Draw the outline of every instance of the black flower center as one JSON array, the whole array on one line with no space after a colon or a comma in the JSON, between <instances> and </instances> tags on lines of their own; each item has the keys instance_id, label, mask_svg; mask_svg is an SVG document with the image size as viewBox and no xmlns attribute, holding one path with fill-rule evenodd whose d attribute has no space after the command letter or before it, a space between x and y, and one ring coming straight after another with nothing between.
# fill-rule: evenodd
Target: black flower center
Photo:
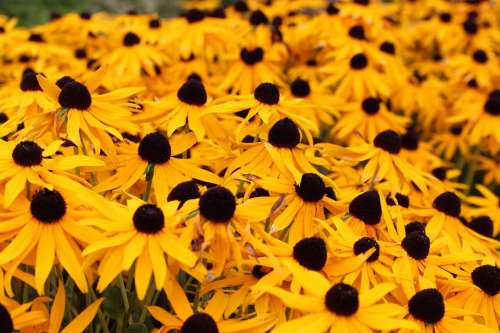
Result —
<instances>
[{"instance_id":1,"label":"black flower center","mask_svg":"<svg viewBox=\"0 0 500 333\"><path fill-rule=\"evenodd\" d=\"M257 87L254 92L254 98L260 102L265 104L272 105L276 104L279 102L280 96L279 90L277 86L275 84L269 83L263 83L258 86Z\"/></svg>"},{"instance_id":2,"label":"black flower center","mask_svg":"<svg viewBox=\"0 0 500 333\"><path fill-rule=\"evenodd\" d=\"M199 201L199 206L200 214L209 221L216 223L226 223L232 218L236 209L236 202L235 197L232 192L225 188L220 186L215 186L206 191L201 197Z\"/></svg>"},{"instance_id":3,"label":"black flower center","mask_svg":"<svg viewBox=\"0 0 500 333\"><path fill-rule=\"evenodd\" d=\"M364 112L370 115L374 115L374 114L378 113L380 106L380 100L376 98L370 97L369 98L365 98L362 102L362 108Z\"/></svg>"},{"instance_id":4,"label":"black flower center","mask_svg":"<svg viewBox=\"0 0 500 333\"><path fill-rule=\"evenodd\" d=\"M310 238L305 238L296 243L293 249L293 256L296 261L302 266L310 270L319 271L325 266L327 259L327 250L326 245L323 239L316 237L312 237Z\"/></svg>"},{"instance_id":5,"label":"black flower center","mask_svg":"<svg viewBox=\"0 0 500 333\"><path fill-rule=\"evenodd\" d=\"M245 64L250 65L255 65L255 64L260 62L263 60L264 52L262 48L258 47L249 51L247 48L242 48L240 52L240 58Z\"/></svg>"},{"instance_id":6,"label":"black flower center","mask_svg":"<svg viewBox=\"0 0 500 333\"><path fill-rule=\"evenodd\" d=\"M370 0L354 0L353 2L356 4L366 6L370 4Z\"/></svg>"},{"instance_id":7,"label":"black flower center","mask_svg":"<svg viewBox=\"0 0 500 333\"><path fill-rule=\"evenodd\" d=\"M90 107L92 102L92 98L89 91L86 86L74 80L65 84L62 88L58 98L59 104L64 108L82 110L86 110Z\"/></svg>"},{"instance_id":8,"label":"black flower center","mask_svg":"<svg viewBox=\"0 0 500 333\"><path fill-rule=\"evenodd\" d=\"M83 48L78 48L80 49L76 49L74 53L75 58L79 59L83 59L87 57L87 53L85 49Z\"/></svg>"},{"instance_id":9,"label":"black flower center","mask_svg":"<svg viewBox=\"0 0 500 333\"><path fill-rule=\"evenodd\" d=\"M30 41L40 43L44 42L43 36L41 34L37 33L31 33L28 39Z\"/></svg>"},{"instance_id":10,"label":"black flower center","mask_svg":"<svg viewBox=\"0 0 500 333\"><path fill-rule=\"evenodd\" d=\"M374 225L380 222L381 215L382 215L379 195L377 191L371 190L360 194L353 199L349 205L349 213L353 216L361 220L366 224L370 225Z\"/></svg>"},{"instance_id":11,"label":"black flower center","mask_svg":"<svg viewBox=\"0 0 500 333\"><path fill-rule=\"evenodd\" d=\"M394 55L396 51L395 46L393 43L386 41L384 41L380 46L380 50L385 53L389 54Z\"/></svg>"},{"instance_id":12,"label":"black flower center","mask_svg":"<svg viewBox=\"0 0 500 333\"><path fill-rule=\"evenodd\" d=\"M127 32L124 37L123 40L123 45L129 47L136 45L140 43L140 37L136 34L132 32Z\"/></svg>"},{"instance_id":13,"label":"black flower center","mask_svg":"<svg viewBox=\"0 0 500 333\"><path fill-rule=\"evenodd\" d=\"M408 305L409 309L409 313L415 318L428 324L434 324L440 321L443 317L445 313L445 306L442 294L436 289L431 288L425 289L418 292L410 299Z\"/></svg>"},{"instance_id":14,"label":"black flower center","mask_svg":"<svg viewBox=\"0 0 500 333\"><path fill-rule=\"evenodd\" d=\"M488 114L496 116L500 115L500 96L499 96L491 94L490 95L484 106L484 109Z\"/></svg>"},{"instance_id":15,"label":"black flower center","mask_svg":"<svg viewBox=\"0 0 500 333\"><path fill-rule=\"evenodd\" d=\"M56 85L61 89L68 83L71 82L75 82L75 80L69 76L64 76L62 77L56 81Z\"/></svg>"},{"instance_id":16,"label":"black flower center","mask_svg":"<svg viewBox=\"0 0 500 333\"><path fill-rule=\"evenodd\" d=\"M473 54L473 59L478 63L484 64L485 63L488 61L488 57L485 51L481 50L476 50Z\"/></svg>"},{"instance_id":17,"label":"black flower center","mask_svg":"<svg viewBox=\"0 0 500 333\"><path fill-rule=\"evenodd\" d=\"M3 33L5 33L5 28L2 26L0 26L0 34Z\"/></svg>"},{"instance_id":18,"label":"black flower center","mask_svg":"<svg viewBox=\"0 0 500 333\"><path fill-rule=\"evenodd\" d=\"M463 129L462 125L458 124L457 124L450 127L450 131L453 135L458 136L462 134Z\"/></svg>"},{"instance_id":19,"label":"black flower center","mask_svg":"<svg viewBox=\"0 0 500 333\"><path fill-rule=\"evenodd\" d=\"M148 24L150 28L155 29L160 28L161 24L161 21L158 19L151 19Z\"/></svg>"},{"instance_id":20,"label":"black flower center","mask_svg":"<svg viewBox=\"0 0 500 333\"><path fill-rule=\"evenodd\" d=\"M137 231L147 234L154 234L160 232L164 227L164 215L161 209L155 205L151 204L144 204L138 208L137 208L133 216L133 220L134 226Z\"/></svg>"},{"instance_id":21,"label":"black flower center","mask_svg":"<svg viewBox=\"0 0 500 333\"><path fill-rule=\"evenodd\" d=\"M177 96L179 100L187 104L191 105L200 106L204 105L207 101L207 96L205 88L201 81L190 79L185 82L179 89L177 92Z\"/></svg>"},{"instance_id":22,"label":"black flower center","mask_svg":"<svg viewBox=\"0 0 500 333\"><path fill-rule=\"evenodd\" d=\"M265 190L267 189L259 188L257 188L251 192L249 196L249 198L264 197L269 197L270 195L269 191Z\"/></svg>"},{"instance_id":23,"label":"black flower center","mask_svg":"<svg viewBox=\"0 0 500 333\"><path fill-rule=\"evenodd\" d=\"M340 12L340 9L333 4L334 3L329 3L326 9L327 14L331 16L336 15Z\"/></svg>"},{"instance_id":24,"label":"black flower center","mask_svg":"<svg viewBox=\"0 0 500 333\"><path fill-rule=\"evenodd\" d=\"M475 19L467 19L463 24L463 28L466 33L470 35L475 35L477 32L479 28L479 27Z\"/></svg>"},{"instance_id":25,"label":"black flower center","mask_svg":"<svg viewBox=\"0 0 500 333\"><path fill-rule=\"evenodd\" d=\"M413 221L405 225L405 235L408 235L413 232L418 232L425 233L425 224L421 222L417 221Z\"/></svg>"},{"instance_id":26,"label":"black flower center","mask_svg":"<svg viewBox=\"0 0 500 333\"><path fill-rule=\"evenodd\" d=\"M294 96L302 98L307 97L310 93L311 92L309 83L305 80L299 79L297 79L292 82L291 87L291 91Z\"/></svg>"},{"instance_id":27,"label":"black flower center","mask_svg":"<svg viewBox=\"0 0 500 333\"><path fill-rule=\"evenodd\" d=\"M427 235L423 232L419 231L413 231L408 234L403 238L402 242L402 246L409 256L417 260L421 260L426 258L428 256L430 247L430 240Z\"/></svg>"},{"instance_id":28,"label":"black flower center","mask_svg":"<svg viewBox=\"0 0 500 333\"><path fill-rule=\"evenodd\" d=\"M281 148L294 148L299 144L300 140L300 134L299 130L297 126L291 119L287 118L283 118L275 123L270 130L268 136L268 140L273 146Z\"/></svg>"},{"instance_id":29,"label":"black flower center","mask_svg":"<svg viewBox=\"0 0 500 333\"><path fill-rule=\"evenodd\" d=\"M414 151L418 149L419 143L419 135L416 131L415 129L411 128L407 130L407 132L402 135L401 136L401 147L407 150L411 150Z\"/></svg>"},{"instance_id":30,"label":"black flower center","mask_svg":"<svg viewBox=\"0 0 500 333\"><path fill-rule=\"evenodd\" d=\"M198 186L195 181L191 180L191 181L182 182L175 186L170 192L167 198L167 201L172 201L176 200L180 201L181 206L187 201L193 199L200 198L201 195Z\"/></svg>"},{"instance_id":31,"label":"black flower center","mask_svg":"<svg viewBox=\"0 0 500 333\"><path fill-rule=\"evenodd\" d=\"M397 201L397 205L407 208L409 207L409 197L405 195L398 192L398 193L395 194L395 197ZM386 203L390 206L392 206L396 205L396 203L393 198L392 198L389 194L386 199Z\"/></svg>"},{"instance_id":32,"label":"black flower center","mask_svg":"<svg viewBox=\"0 0 500 333\"><path fill-rule=\"evenodd\" d=\"M359 307L359 298L357 289L347 284L343 283L338 283L331 287L328 291L325 296L325 304L328 310L340 316L350 316L356 313Z\"/></svg>"},{"instance_id":33,"label":"black flower center","mask_svg":"<svg viewBox=\"0 0 500 333\"><path fill-rule=\"evenodd\" d=\"M14 327L12 318L8 310L0 303L0 332L5 333L11 333L14 331Z\"/></svg>"},{"instance_id":34,"label":"black flower center","mask_svg":"<svg viewBox=\"0 0 500 333\"><path fill-rule=\"evenodd\" d=\"M39 222L50 224L60 220L64 216L66 212L66 203L63 197L58 191L54 190L52 191L45 188L36 192L33 196L30 205L30 209L32 216L36 218Z\"/></svg>"},{"instance_id":35,"label":"black flower center","mask_svg":"<svg viewBox=\"0 0 500 333\"><path fill-rule=\"evenodd\" d=\"M269 20L265 14L260 10L255 10L257 11L253 11L250 16L249 21L253 26L263 25L267 25L269 22Z\"/></svg>"},{"instance_id":36,"label":"black flower center","mask_svg":"<svg viewBox=\"0 0 500 333\"><path fill-rule=\"evenodd\" d=\"M21 81L20 85L20 89L23 91L40 91L42 90L37 79L36 74L37 73L30 69L28 69L24 71Z\"/></svg>"},{"instance_id":37,"label":"black flower center","mask_svg":"<svg viewBox=\"0 0 500 333\"><path fill-rule=\"evenodd\" d=\"M30 141L20 141L15 147L12 153L12 157L15 163L21 166L28 167L36 165L40 165L42 161L42 154L43 150L37 143Z\"/></svg>"},{"instance_id":38,"label":"black flower center","mask_svg":"<svg viewBox=\"0 0 500 333\"><path fill-rule=\"evenodd\" d=\"M267 275L272 269L269 267L264 266L260 265L254 265L251 272L255 278L259 279Z\"/></svg>"},{"instance_id":39,"label":"black flower center","mask_svg":"<svg viewBox=\"0 0 500 333\"><path fill-rule=\"evenodd\" d=\"M362 53L360 53L353 56L350 61L350 66L352 69L359 70L364 69L368 64L368 60L366 56Z\"/></svg>"},{"instance_id":40,"label":"black flower center","mask_svg":"<svg viewBox=\"0 0 500 333\"><path fill-rule=\"evenodd\" d=\"M375 252L371 255L369 256L367 260L368 262L372 262L376 261L379 257L380 253L380 246L376 240L372 238L368 237L362 237L354 243L353 248L354 254L357 255L361 254L366 252L372 248L375 248Z\"/></svg>"},{"instance_id":41,"label":"black flower center","mask_svg":"<svg viewBox=\"0 0 500 333\"><path fill-rule=\"evenodd\" d=\"M365 33L363 26L359 25L354 25L356 26L351 27L348 32L349 36L355 39L362 40L366 40Z\"/></svg>"},{"instance_id":42,"label":"black flower center","mask_svg":"<svg viewBox=\"0 0 500 333\"><path fill-rule=\"evenodd\" d=\"M21 63L27 63L31 61L32 59L32 57L28 55L24 54L23 54L18 57L18 61Z\"/></svg>"},{"instance_id":43,"label":"black flower center","mask_svg":"<svg viewBox=\"0 0 500 333\"><path fill-rule=\"evenodd\" d=\"M440 17L440 21L444 23L448 23L450 22L452 18L451 14L447 12L442 12L444 13L441 13L439 17Z\"/></svg>"},{"instance_id":44,"label":"black flower center","mask_svg":"<svg viewBox=\"0 0 500 333\"><path fill-rule=\"evenodd\" d=\"M446 180L446 176L448 168L444 167L438 167L436 168L435 168L431 171L433 176L434 176L438 179L442 181Z\"/></svg>"},{"instance_id":45,"label":"black flower center","mask_svg":"<svg viewBox=\"0 0 500 333\"><path fill-rule=\"evenodd\" d=\"M490 296L495 296L499 293L500 289L500 270L498 267L490 265L483 265L474 269L471 275L472 280L474 284L478 287L484 292Z\"/></svg>"},{"instance_id":46,"label":"black flower center","mask_svg":"<svg viewBox=\"0 0 500 333\"><path fill-rule=\"evenodd\" d=\"M306 173L302 175L300 185L295 187L296 192L304 201L309 202L317 202L321 200L325 194L326 190L324 182L321 177L316 174L312 173Z\"/></svg>"},{"instance_id":47,"label":"black flower center","mask_svg":"<svg viewBox=\"0 0 500 333\"><path fill-rule=\"evenodd\" d=\"M141 141L138 148L138 153L141 158L149 163L156 164L161 164L165 163L170 159L171 155L171 148L170 144L168 140L162 133L158 132L153 132L145 136Z\"/></svg>"},{"instance_id":48,"label":"black flower center","mask_svg":"<svg viewBox=\"0 0 500 333\"><path fill-rule=\"evenodd\" d=\"M484 215L482 216L474 217L469 223L468 225L471 229L480 234L487 237L493 237L493 231L494 228L492 219L488 216Z\"/></svg>"},{"instance_id":49,"label":"black flower center","mask_svg":"<svg viewBox=\"0 0 500 333\"><path fill-rule=\"evenodd\" d=\"M79 15L81 19L87 20L91 19L92 15L90 12L84 11L86 12L81 12Z\"/></svg>"},{"instance_id":50,"label":"black flower center","mask_svg":"<svg viewBox=\"0 0 500 333\"><path fill-rule=\"evenodd\" d=\"M249 8L246 2L247 1L239 0L234 3L234 8L237 12L244 13L249 11Z\"/></svg>"},{"instance_id":51,"label":"black flower center","mask_svg":"<svg viewBox=\"0 0 500 333\"><path fill-rule=\"evenodd\" d=\"M209 314L205 313L195 313L185 320L180 330L181 333L219 333L219 330L217 324L213 318Z\"/></svg>"},{"instance_id":52,"label":"black flower center","mask_svg":"<svg viewBox=\"0 0 500 333\"><path fill-rule=\"evenodd\" d=\"M1 124L5 123L8 119L8 117L5 113L1 112L0 113L0 124Z\"/></svg>"},{"instance_id":53,"label":"black flower center","mask_svg":"<svg viewBox=\"0 0 500 333\"><path fill-rule=\"evenodd\" d=\"M392 154L397 154L401 151L402 141L401 136L393 130L385 130L377 135L373 141L375 146L384 150Z\"/></svg>"},{"instance_id":54,"label":"black flower center","mask_svg":"<svg viewBox=\"0 0 500 333\"><path fill-rule=\"evenodd\" d=\"M319 64L318 63L316 59L309 59L306 61L306 65L309 67L315 67Z\"/></svg>"},{"instance_id":55,"label":"black flower center","mask_svg":"<svg viewBox=\"0 0 500 333\"><path fill-rule=\"evenodd\" d=\"M454 193L449 191L441 194L435 198L433 203L433 207L439 211L449 216L457 218L460 216L461 208L461 202L458 196Z\"/></svg>"},{"instance_id":56,"label":"black flower center","mask_svg":"<svg viewBox=\"0 0 500 333\"><path fill-rule=\"evenodd\" d=\"M186 20L190 23L200 22L201 21L205 18L205 14L204 12L200 10L195 8L190 10L185 13Z\"/></svg>"}]
</instances>

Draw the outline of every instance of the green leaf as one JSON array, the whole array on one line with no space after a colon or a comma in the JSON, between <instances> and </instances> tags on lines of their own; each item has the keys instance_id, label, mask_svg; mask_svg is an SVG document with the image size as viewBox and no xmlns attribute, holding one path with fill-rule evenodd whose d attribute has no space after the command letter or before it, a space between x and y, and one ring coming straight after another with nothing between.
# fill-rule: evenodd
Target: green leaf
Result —
<instances>
[{"instance_id":1,"label":"green leaf","mask_svg":"<svg viewBox=\"0 0 500 333\"><path fill-rule=\"evenodd\" d=\"M125 332L128 333L148 333L148 329L146 325L139 323L133 323L127 328Z\"/></svg>"},{"instance_id":2,"label":"green leaf","mask_svg":"<svg viewBox=\"0 0 500 333\"><path fill-rule=\"evenodd\" d=\"M121 319L124 315L125 309L119 288L115 286L110 286L105 290L104 294L105 300L102 307L105 313L107 313L112 319L117 320Z\"/></svg>"}]
</instances>

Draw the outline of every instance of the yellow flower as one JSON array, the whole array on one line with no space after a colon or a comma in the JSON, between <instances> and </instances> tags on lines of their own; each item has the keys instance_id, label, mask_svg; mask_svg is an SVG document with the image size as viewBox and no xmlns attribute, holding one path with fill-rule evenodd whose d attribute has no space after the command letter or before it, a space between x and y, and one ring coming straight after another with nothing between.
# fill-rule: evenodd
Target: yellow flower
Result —
<instances>
[{"instance_id":1,"label":"yellow flower","mask_svg":"<svg viewBox=\"0 0 500 333\"><path fill-rule=\"evenodd\" d=\"M417 326L409 321L402 318L405 313L405 309L399 305L387 303L383 304L378 304L387 294L394 289L395 285L388 283L381 283L371 289L360 292L349 284L341 283L331 285L329 281L320 274L315 272L311 272L300 282L306 294L296 294L277 287L259 287L258 289L278 297L289 307L305 314L278 326L271 332L278 333L305 330L312 333L322 333L326 331L351 332L365 332L373 330L394 330L403 328L411 330L415 330Z\"/></svg>"},{"instance_id":2,"label":"yellow flower","mask_svg":"<svg viewBox=\"0 0 500 333\"><path fill-rule=\"evenodd\" d=\"M99 275L98 290L102 291L124 270L130 270L131 266L136 263L134 279L139 299L144 299L152 275L154 275L156 289L162 289L169 273L167 263L169 257L174 259L189 269L195 265L198 259L196 255L188 249L188 244L180 238L175 235L176 226L180 223L180 217L176 213L178 202L171 202L165 205L159 206L148 204L138 199L129 199L125 208L111 203L105 219L94 218L82 220L82 224L96 226L106 231L107 236L95 240L84 250L83 255L88 256L95 253L101 256L98 271Z\"/></svg>"},{"instance_id":3,"label":"yellow flower","mask_svg":"<svg viewBox=\"0 0 500 333\"><path fill-rule=\"evenodd\" d=\"M64 132L69 140L82 149L91 144L95 152L99 153L102 147L107 153L114 153L113 143L110 136L122 139L119 129L131 132L137 132L137 126L131 120L131 108L133 104L129 102L130 98L143 90L142 88L133 87L117 89L103 94L96 93L106 72L106 67L102 66L99 70L92 75L84 84L69 78L59 82L59 86L38 75L38 80L43 90L54 102L58 103L60 107L50 115L48 121L52 123L57 134ZM60 127L65 127L62 132Z\"/></svg>"},{"instance_id":4,"label":"yellow flower","mask_svg":"<svg viewBox=\"0 0 500 333\"><path fill-rule=\"evenodd\" d=\"M34 193L32 200L20 199L14 203L9 211L2 213L3 217L0 226L0 230L10 241L6 247L0 252L0 265L11 262L10 271L15 269L23 262L27 262L35 268L35 285L38 293L43 295L45 283L56 261L66 270L77 286L84 293L88 292L88 287L81 252L81 246L99 238L100 234L95 229L81 224L79 220L86 210L77 209L79 205L70 200L71 194L64 191L50 190L44 188ZM12 292L10 282L11 272L6 288ZM29 262L32 257L33 263Z\"/></svg>"}]
</instances>

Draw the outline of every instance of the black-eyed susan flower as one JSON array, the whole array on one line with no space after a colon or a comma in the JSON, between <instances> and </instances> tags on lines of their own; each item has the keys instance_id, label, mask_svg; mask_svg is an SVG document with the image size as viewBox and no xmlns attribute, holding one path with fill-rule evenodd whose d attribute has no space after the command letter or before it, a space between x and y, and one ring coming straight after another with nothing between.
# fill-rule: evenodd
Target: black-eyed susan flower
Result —
<instances>
[{"instance_id":1,"label":"black-eyed susan flower","mask_svg":"<svg viewBox=\"0 0 500 333\"><path fill-rule=\"evenodd\" d=\"M494 246L494 241L489 239L474 232L461 223L459 219L462 208L461 200L454 192L446 191L436 195L432 203L432 208L417 209L412 212L416 215L428 219L426 227L426 232L431 240L435 239L439 236L445 236L449 241L447 245L451 253L470 249L476 253L482 253L486 254L493 250Z\"/></svg>"},{"instance_id":2,"label":"black-eyed susan flower","mask_svg":"<svg viewBox=\"0 0 500 333\"><path fill-rule=\"evenodd\" d=\"M167 258L172 258L191 269L196 263L198 258L175 233L176 226L181 218L176 214L177 202L171 202L165 205L159 206L147 203L138 199L129 199L126 207L117 206L108 208L110 213L105 219L94 218L81 221L82 224L96 226L106 231L108 235L100 239L96 239L88 245L83 254L87 256L97 253L102 256L98 269L100 276L97 288L102 291L124 270L129 270L135 261L136 265L134 278L138 296L141 300L145 297L151 277L154 276L156 289L160 289L165 285L168 273Z\"/></svg>"},{"instance_id":3,"label":"black-eyed susan flower","mask_svg":"<svg viewBox=\"0 0 500 333\"><path fill-rule=\"evenodd\" d=\"M111 136L122 140L120 129L134 133L138 127L131 120L131 109L132 105L128 100L143 89L135 87L118 89L101 95L97 91L106 72L106 67L102 67L99 71L95 72L84 84L74 80L66 80L65 84L57 85L39 75L37 77L44 92L55 102L60 106L56 111L48 115L47 122L52 123L57 134L64 133L69 140L82 149L87 149L83 146L91 146L96 153L100 152L101 148L109 153L114 151Z\"/></svg>"},{"instance_id":4,"label":"black-eyed susan flower","mask_svg":"<svg viewBox=\"0 0 500 333\"><path fill-rule=\"evenodd\" d=\"M200 141L206 136L206 129L202 118L207 108L206 106L208 98L207 93L203 84L200 80L194 79L188 79L178 89L176 95L168 96L165 100L149 105L148 111L138 117L141 120L152 120L161 127L165 128L169 137L177 130L185 126L195 134L198 141Z\"/></svg>"},{"instance_id":5,"label":"black-eyed susan flower","mask_svg":"<svg viewBox=\"0 0 500 333\"><path fill-rule=\"evenodd\" d=\"M498 283L500 278L500 270L497 266L489 264L483 264L476 267L472 270L467 269L458 271L459 276L455 279L451 279L444 283L450 287L448 295L448 303L452 306L480 314L484 317L484 321L487 326L493 329L497 329L499 325L498 302L498 294L500 290L500 284Z\"/></svg>"},{"instance_id":6,"label":"black-eyed susan flower","mask_svg":"<svg viewBox=\"0 0 500 333\"><path fill-rule=\"evenodd\" d=\"M116 33L117 37L116 46L112 49L100 59L100 63L108 68L106 74L103 79L105 83L111 87L120 88L133 85L137 85L141 83L141 77L144 72L150 75L155 75L155 69L164 65L168 60L164 54L152 46L146 43L144 36L141 40L141 33L137 31L127 31ZM113 79L116 77L127 77L127 79L120 80L119 83Z\"/></svg>"},{"instance_id":7,"label":"black-eyed susan flower","mask_svg":"<svg viewBox=\"0 0 500 333\"><path fill-rule=\"evenodd\" d=\"M388 110L384 102L376 97L366 97L360 102L358 101L349 103L343 106L339 107L342 115L333 128L333 135L341 140L349 139L355 135L359 135L366 140L373 140L377 134L383 131L391 129L399 133L403 132L409 121L406 117L395 114Z\"/></svg>"},{"instance_id":8,"label":"black-eyed susan flower","mask_svg":"<svg viewBox=\"0 0 500 333\"><path fill-rule=\"evenodd\" d=\"M29 258L32 258L35 272L35 285L38 293L43 295L45 283L56 261L60 264L73 280L78 288L85 294L88 290L88 285L84 270L81 249L84 245L100 237L99 231L81 224L79 220L84 211L78 208L79 204L71 200L72 196L67 192L43 188L34 193L30 201L21 198L14 203L9 211L2 213L5 220L0 229L4 235L8 235L9 243L0 253L0 264L12 263L11 269L14 269ZM9 279L7 289L12 291Z\"/></svg>"},{"instance_id":9,"label":"black-eyed susan flower","mask_svg":"<svg viewBox=\"0 0 500 333\"><path fill-rule=\"evenodd\" d=\"M371 143L366 143L359 145L345 148L328 144L321 144L317 145L320 152L325 156L331 156L340 157L346 160L353 161L368 161L363 169L362 182L386 180L391 184L391 188L395 191L400 191L411 183L413 183L422 191L426 193L430 184L428 177L425 172L416 168L405 159L399 155L402 145L401 135L392 130L386 130L377 134Z\"/></svg>"},{"instance_id":10,"label":"black-eyed susan flower","mask_svg":"<svg viewBox=\"0 0 500 333\"><path fill-rule=\"evenodd\" d=\"M255 175L261 177L268 177L266 176L278 177L281 175L293 178L299 183L303 172L319 173L313 166L306 155L307 146L300 144L301 140L301 133L298 126L289 118L284 118L274 123L267 135L267 142L254 136L255 141L241 146L246 149L229 164L226 170L227 174L248 175Z\"/></svg>"},{"instance_id":11,"label":"black-eyed susan flower","mask_svg":"<svg viewBox=\"0 0 500 333\"><path fill-rule=\"evenodd\" d=\"M434 332L447 332L451 330L456 330L457 326L458 328L476 332L494 332L494 330L475 322L464 319L464 317L477 315L476 313L465 310L461 307L453 307L444 297L442 292L436 288L436 282L428 279L422 279L419 284L421 288L410 297L407 304L408 318L418 325L418 332L426 332L430 330ZM398 332L404 333L411 332L411 330L403 329Z\"/></svg>"},{"instance_id":12,"label":"black-eyed susan flower","mask_svg":"<svg viewBox=\"0 0 500 333\"><path fill-rule=\"evenodd\" d=\"M101 192L118 188L126 191L140 180L145 180L150 183L149 191L153 189L156 200L159 204L163 204L167 199L169 189L181 182L190 180L193 178L215 184L221 184L221 179L210 171L204 170L188 159L176 156L186 151L197 142L193 134L173 136L170 140L160 132L151 132L143 137L140 142L127 142L119 145L117 155L108 160L108 166L117 171L112 176L96 185L95 190Z\"/></svg>"},{"instance_id":13,"label":"black-eyed susan flower","mask_svg":"<svg viewBox=\"0 0 500 333\"><path fill-rule=\"evenodd\" d=\"M248 46L240 48L239 53L235 52L232 65L229 68L230 75L225 76L224 80L217 86L220 91L228 91L234 94L243 94L241 95L251 94L261 83L268 82L279 84L283 84L283 80L277 64L280 60L280 56L260 46Z\"/></svg>"},{"instance_id":14,"label":"black-eyed susan flower","mask_svg":"<svg viewBox=\"0 0 500 333\"><path fill-rule=\"evenodd\" d=\"M15 132L19 124L24 122L26 126L31 126L29 122L31 118L44 112L51 111L56 105L53 101L44 94L37 79L37 73L32 69L28 67L22 73L18 86L9 86L3 87L3 91L0 98L0 108L6 118L0 127L0 135L5 136Z\"/></svg>"},{"instance_id":15,"label":"black-eyed susan flower","mask_svg":"<svg viewBox=\"0 0 500 333\"><path fill-rule=\"evenodd\" d=\"M20 193L26 189L28 192L30 186L38 186L51 188L55 185L62 186L68 190L77 191L83 186L70 177L65 173L80 167L93 167L104 166L103 162L95 158L82 155L62 156L56 154L63 144L62 140L53 141L43 148L37 142L26 140L17 140L6 142L0 142L2 147L0 155L0 163L1 169L0 179L5 185L3 190L4 194L3 203L6 208L13 203Z\"/></svg>"},{"instance_id":16,"label":"black-eyed susan flower","mask_svg":"<svg viewBox=\"0 0 500 333\"><path fill-rule=\"evenodd\" d=\"M276 84L266 82L261 84L256 87L252 95L235 96L231 98L224 98L213 103L206 111L206 113L223 115L226 114L233 114L240 111L249 109L248 112L236 129L236 141L240 143L244 136L242 131L255 117L260 129L265 128L270 126L282 118L288 117L295 122L303 131L309 143L312 143L312 132L318 133L318 125L302 115L297 111L301 108L307 107L307 105L303 100L295 98L291 99L281 96L279 88Z\"/></svg>"},{"instance_id":17,"label":"black-eyed susan flower","mask_svg":"<svg viewBox=\"0 0 500 333\"><path fill-rule=\"evenodd\" d=\"M241 257L238 253L238 249L244 246L246 239L252 246L252 240L249 234L252 229L252 223L262 222L267 216L268 212L261 207L262 203L260 198L252 198L241 204L237 204L234 194L228 188L221 186L213 186L201 195L198 203L199 215L192 221L196 226L193 238L195 239L201 236L203 241L201 245L201 249L209 249L208 253L208 258L213 264L213 275L218 276L222 271L227 261L232 258L241 266Z\"/></svg>"},{"instance_id":18,"label":"black-eyed susan flower","mask_svg":"<svg viewBox=\"0 0 500 333\"><path fill-rule=\"evenodd\" d=\"M328 236L327 243L334 255L325 266L325 271L330 277L339 278L344 282L357 287L361 290L366 290L375 286L382 281L391 281L393 275L391 268L396 247L394 243L385 241L378 240L372 237L356 235L346 222L334 217L332 223L335 228L324 226Z\"/></svg>"},{"instance_id":19,"label":"black-eyed susan flower","mask_svg":"<svg viewBox=\"0 0 500 333\"><path fill-rule=\"evenodd\" d=\"M382 283L372 289L360 293L355 287L341 282L333 285L325 278L319 274L310 273L309 280L302 281L302 286L306 291L306 295L295 294L277 287L264 287L260 289L281 299L287 306L305 313L305 315L291 320L276 327L272 332L288 332L292 330L306 329L310 332L323 332L329 330L345 332L360 332L372 330L392 330L406 328L411 330L417 328L414 324L402 318L405 309L395 304L377 304L389 292L394 289L394 285L387 283Z\"/></svg>"},{"instance_id":20,"label":"black-eyed susan flower","mask_svg":"<svg viewBox=\"0 0 500 333\"><path fill-rule=\"evenodd\" d=\"M316 227L314 222L314 218L325 218L325 210L334 212L338 211L340 207L335 200L335 191L336 185L326 177L321 176L315 173L303 173L298 182L293 178L284 176L278 179L268 178L254 179L257 184L270 192L271 196L261 198L262 204L272 209L268 210L268 214L274 214L274 219L269 231L273 232L280 231L289 228L289 243L294 244L302 238L312 236L316 231Z\"/></svg>"},{"instance_id":21,"label":"black-eyed susan flower","mask_svg":"<svg viewBox=\"0 0 500 333\"><path fill-rule=\"evenodd\" d=\"M385 79L384 74L379 72L367 54L361 52L353 55L349 58L336 60L326 65L322 69L326 77L321 83L328 87L333 87L335 90L335 95L346 100L361 100L367 97L373 96L378 97L388 97L391 91L390 83Z\"/></svg>"}]
</instances>

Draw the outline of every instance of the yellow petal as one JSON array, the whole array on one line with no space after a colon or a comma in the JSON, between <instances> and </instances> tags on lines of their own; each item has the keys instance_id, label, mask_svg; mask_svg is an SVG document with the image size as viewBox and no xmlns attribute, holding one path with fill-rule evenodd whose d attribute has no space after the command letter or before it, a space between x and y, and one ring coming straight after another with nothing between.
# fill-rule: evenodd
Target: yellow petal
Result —
<instances>
[{"instance_id":1,"label":"yellow petal","mask_svg":"<svg viewBox=\"0 0 500 333\"><path fill-rule=\"evenodd\" d=\"M60 333L79 333L83 332L92 321L98 311L101 304L104 300L102 297L93 303L88 307L74 319L73 319L71 323L66 326Z\"/></svg>"}]
</instances>

